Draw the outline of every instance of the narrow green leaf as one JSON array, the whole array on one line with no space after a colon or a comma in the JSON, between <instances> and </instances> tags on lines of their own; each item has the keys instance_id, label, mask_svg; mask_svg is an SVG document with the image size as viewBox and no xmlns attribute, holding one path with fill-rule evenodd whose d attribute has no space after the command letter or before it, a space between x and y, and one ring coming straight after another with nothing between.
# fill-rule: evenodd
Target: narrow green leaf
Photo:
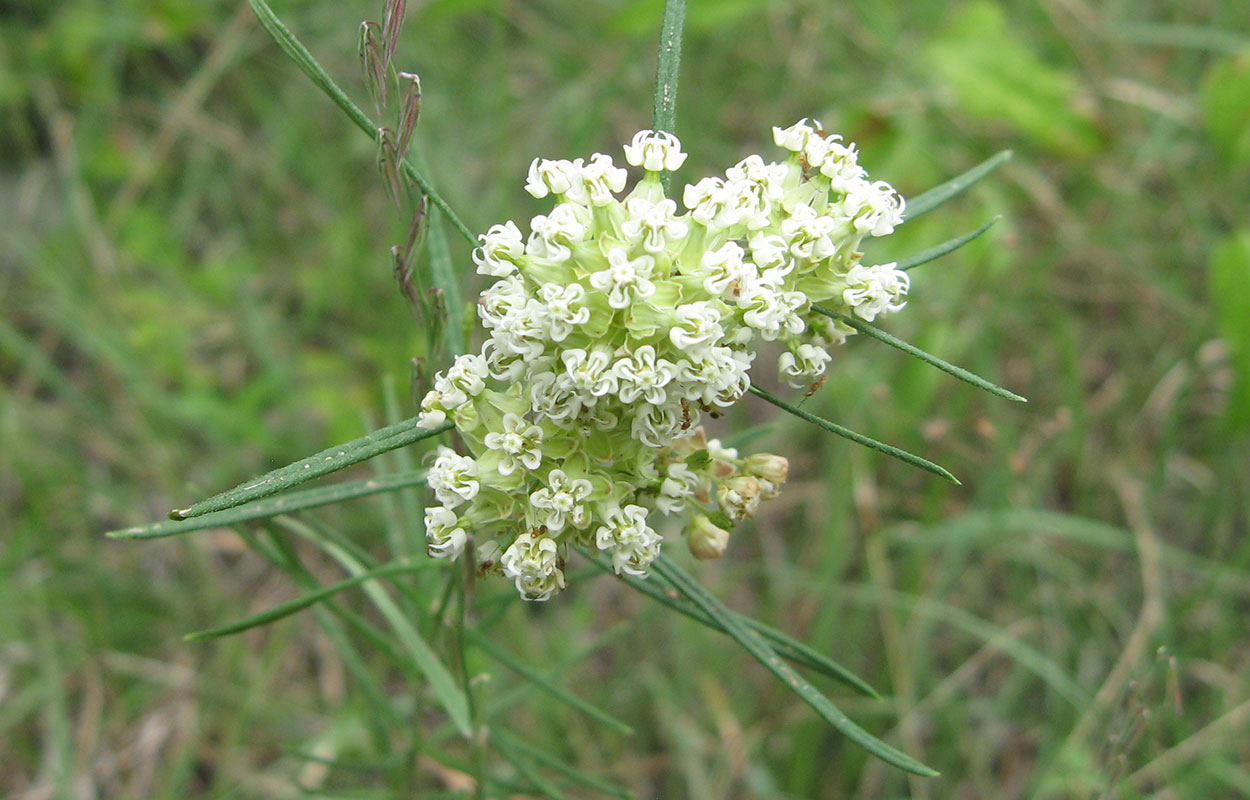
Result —
<instances>
[{"instance_id":1,"label":"narrow green leaf","mask_svg":"<svg viewBox=\"0 0 1250 800\"><path fill-rule=\"evenodd\" d=\"M962 174L909 200L905 207L904 221L910 221L931 211L964 191L1004 163L1012 157L1012 151L1005 150L998 153Z\"/></svg>"},{"instance_id":2,"label":"narrow green leaf","mask_svg":"<svg viewBox=\"0 0 1250 800\"><path fill-rule=\"evenodd\" d=\"M335 615L340 613L341 607L331 598L311 608L315 619L342 660L345 668L351 676L370 710L366 723L375 746L380 752L391 754L393 742L386 725L403 724L403 717L390 701L386 691L379 680L376 671L366 666L358 648L349 638ZM270 534L270 538L277 546L272 554L264 546L254 548L281 569L288 572L304 591L316 591L320 585L299 559L293 548L279 546L286 539Z\"/></svg>"},{"instance_id":3,"label":"narrow green leaf","mask_svg":"<svg viewBox=\"0 0 1250 800\"><path fill-rule=\"evenodd\" d=\"M865 681L845 667L798 640L749 616L738 615L739 620L765 638L778 654L797 664L813 670L840 682L873 699L881 699L876 690ZM677 597L672 589L656 575L645 580L626 575L619 575L619 579L635 590L668 607L718 632L725 633L725 629L700 609ZM582 554L604 572L615 575L611 562L605 557L591 554L585 550L581 550Z\"/></svg>"},{"instance_id":4,"label":"narrow green leaf","mask_svg":"<svg viewBox=\"0 0 1250 800\"><path fill-rule=\"evenodd\" d=\"M938 772L868 733L853 722L828 699L778 657L758 633L748 627L713 595L662 554L652 565L653 569L672 584L685 597L724 627L727 633L768 670L775 675L834 728L870 753L888 763L908 772L925 777L937 776Z\"/></svg>"},{"instance_id":5,"label":"narrow green leaf","mask_svg":"<svg viewBox=\"0 0 1250 800\"><path fill-rule=\"evenodd\" d=\"M813 304L812 310L831 319L843 322L856 330L913 356L951 375L976 387L995 395L1020 402L1028 402L1025 398L998 386L960 367L953 365L861 320Z\"/></svg>"},{"instance_id":6,"label":"narrow green leaf","mask_svg":"<svg viewBox=\"0 0 1250 800\"><path fill-rule=\"evenodd\" d=\"M473 738L467 699L449 670L442 662L429 644L378 581L374 579L363 583L364 591L391 627L403 648L407 650L428 681L432 692L465 739ZM315 543L349 572L357 576L369 570L350 553L310 526L300 524L293 520L282 520L284 526Z\"/></svg>"},{"instance_id":7,"label":"narrow green leaf","mask_svg":"<svg viewBox=\"0 0 1250 800\"><path fill-rule=\"evenodd\" d=\"M443 433L454 428L453 423L448 422L432 430L421 427L414 417L338 446L329 448L302 460L278 469L183 509L174 510L170 514L171 519L181 520L231 508L275 494L305 482L353 465L378 455Z\"/></svg>"},{"instance_id":8,"label":"narrow green leaf","mask_svg":"<svg viewBox=\"0 0 1250 800\"><path fill-rule=\"evenodd\" d=\"M676 103L679 78L682 35L686 13L686 0L666 0L662 23L657 59L657 74L654 101L653 130L676 133ZM669 189L671 177L667 171L660 176L666 194Z\"/></svg>"},{"instance_id":9,"label":"narrow green leaf","mask_svg":"<svg viewBox=\"0 0 1250 800\"><path fill-rule=\"evenodd\" d=\"M1051 686L1077 709L1087 709L1091 696L1060 665L1035 648L991 622L951 605L915 595L869 586L844 585L838 587L839 597L864 604L887 605L948 624L996 647Z\"/></svg>"},{"instance_id":10,"label":"narrow green leaf","mask_svg":"<svg viewBox=\"0 0 1250 800\"><path fill-rule=\"evenodd\" d=\"M1250 49L1250 37L1237 31L1213 26L1205 26L1161 23L1130 23L1122 22L1104 29L1104 35L1109 38L1137 44L1154 45L1171 48L1184 47L1221 52L1236 55Z\"/></svg>"},{"instance_id":11,"label":"narrow green leaf","mask_svg":"<svg viewBox=\"0 0 1250 800\"><path fill-rule=\"evenodd\" d=\"M584 772L563 760L537 748L527 742L524 738L513 735L500 726L491 730L492 741L505 740L507 747L528 758L536 763L549 768L569 780L606 795L628 800L634 796L625 787L599 778Z\"/></svg>"},{"instance_id":12,"label":"narrow green leaf","mask_svg":"<svg viewBox=\"0 0 1250 800\"><path fill-rule=\"evenodd\" d=\"M937 259L954 251L980 236L996 223L1001 217L995 216L971 232L959 236L898 261L895 266L901 270L909 270L915 267Z\"/></svg>"},{"instance_id":13,"label":"narrow green leaf","mask_svg":"<svg viewBox=\"0 0 1250 800\"><path fill-rule=\"evenodd\" d=\"M311 54L286 26L278 19L265 0L248 0L259 21L278 46L349 118L353 123L377 142L380 136L379 129L361 109L339 88ZM432 204L443 212L465 239L476 246L477 239L436 190L427 177L414 167L410 161L405 159L400 162L402 170L430 199Z\"/></svg>"},{"instance_id":14,"label":"narrow green leaf","mask_svg":"<svg viewBox=\"0 0 1250 800\"><path fill-rule=\"evenodd\" d=\"M112 531L104 535L116 539L147 539L168 537L206 529L231 526L246 522L287 514L376 494L423 484L426 476L425 471L398 474L301 491L223 511L210 513L190 519L177 521L164 521Z\"/></svg>"},{"instance_id":15,"label":"narrow green leaf","mask_svg":"<svg viewBox=\"0 0 1250 800\"><path fill-rule=\"evenodd\" d=\"M244 619L212 628L190 633L184 636L185 641L197 641L231 635L253 628L268 624L301 611L341 591L355 587L367 580L432 568L435 564L430 563L416 564L393 564L349 578Z\"/></svg>"},{"instance_id":16,"label":"narrow green leaf","mask_svg":"<svg viewBox=\"0 0 1250 800\"><path fill-rule=\"evenodd\" d=\"M1228 351L1228 362L1232 375L1232 380L1227 392L1225 418L1228 432L1234 434L1250 429L1250 293L1246 290L1250 282L1250 230L1244 230L1219 242L1210 254L1208 268L1208 284L1216 321ZM1247 126L1247 154L1250 154L1250 125ZM1250 95L1250 68L1247 68L1247 94Z\"/></svg>"},{"instance_id":17,"label":"narrow green leaf","mask_svg":"<svg viewBox=\"0 0 1250 800\"><path fill-rule=\"evenodd\" d=\"M437 211L430 214L427 250L430 262L430 273L435 285L443 290L447 312L447 324L443 334L448 350L453 357L464 352L465 323L464 318L465 305L449 245Z\"/></svg>"},{"instance_id":18,"label":"narrow green leaf","mask_svg":"<svg viewBox=\"0 0 1250 800\"><path fill-rule=\"evenodd\" d=\"M517 771L524 779L532 784L536 790L552 800L563 800L566 796L559 787L541 775L525 757L511 746L510 740L506 737L492 737L491 741L494 748L501 756L515 767Z\"/></svg>"},{"instance_id":19,"label":"narrow green leaf","mask_svg":"<svg viewBox=\"0 0 1250 800\"><path fill-rule=\"evenodd\" d=\"M964 546L982 546L981 542L1002 543L1008 534L1025 533L1031 536L1055 537L1087 546L1131 553L1136 547L1132 531L1097 520L1072 514L1036 509L970 511L936 525L921 529L918 536L903 535L915 528L910 524L886 529L889 535L898 537L900 543L911 549L924 549L953 545ZM1224 561L1195 554L1175 545L1161 545L1160 550L1167 568L1180 570L1209 579L1213 582L1212 589L1250 595L1250 573Z\"/></svg>"},{"instance_id":20,"label":"narrow green leaf","mask_svg":"<svg viewBox=\"0 0 1250 800\"><path fill-rule=\"evenodd\" d=\"M634 731L630 726L571 692L539 671L524 664L508 652L493 642L489 637L468 626L465 630L465 637L475 646L482 650L493 659L499 662L560 702L564 703L623 735L633 735Z\"/></svg>"},{"instance_id":21,"label":"narrow green leaf","mask_svg":"<svg viewBox=\"0 0 1250 800\"><path fill-rule=\"evenodd\" d=\"M754 394L799 418L817 425L833 433L870 448L886 454L959 484L959 480L944 468L928 460L891 445L886 444L805 411L776 397L768 392L753 385L749 390Z\"/></svg>"},{"instance_id":22,"label":"narrow green leaf","mask_svg":"<svg viewBox=\"0 0 1250 800\"><path fill-rule=\"evenodd\" d=\"M422 669L409 655L395 644L395 637L358 613L340 603L337 599L326 599L323 604L314 608L314 612L329 611L363 638L379 653L388 659L409 678L415 682L422 680ZM318 584L315 578L301 563L290 538L279 534L274 530L267 530L266 535L278 552L278 563L296 571L299 578L309 590L315 590ZM311 526L293 518L279 517L274 521L277 525L316 541L317 534L326 535L325 528L314 532ZM374 569L379 566L376 561L362 560L367 569ZM262 539L250 537L255 540L248 543L256 550Z\"/></svg>"}]
</instances>

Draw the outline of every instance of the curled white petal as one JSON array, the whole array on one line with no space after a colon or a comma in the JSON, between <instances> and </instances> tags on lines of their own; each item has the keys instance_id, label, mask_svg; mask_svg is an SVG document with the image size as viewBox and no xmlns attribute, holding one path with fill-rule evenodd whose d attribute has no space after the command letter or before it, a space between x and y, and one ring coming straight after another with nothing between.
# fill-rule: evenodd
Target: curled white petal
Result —
<instances>
[{"instance_id":1,"label":"curled white petal","mask_svg":"<svg viewBox=\"0 0 1250 800\"><path fill-rule=\"evenodd\" d=\"M643 130L637 133L630 144L623 146L627 163L633 166L642 167L649 172L657 172L663 170L677 170L684 162L687 156L681 150L680 141L673 134L662 131Z\"/></svg>"}]
</instances>

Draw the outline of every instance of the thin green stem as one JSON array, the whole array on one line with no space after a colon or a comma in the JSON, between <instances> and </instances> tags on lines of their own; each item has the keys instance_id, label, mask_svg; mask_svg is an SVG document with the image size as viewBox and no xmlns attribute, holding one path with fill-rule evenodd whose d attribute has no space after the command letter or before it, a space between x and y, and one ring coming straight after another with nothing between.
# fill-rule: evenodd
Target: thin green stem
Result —
<instances>
[{"instance_id":1,"label":"thin green stem","mask_svg":"<svg viewBox=\"0 0 1250 800\"><path fill-rule=\"evenodd\" d=\"M280 604L258 614L230 623L190 633L184 636L185 641L197 641L232 635L257 627L272 623L310 607L340 592L357 586L367 580L397 575L432 568L431 563L416 564L401 564L388 565L344 580L329 586L324 587L291 601Z\"/></svg>"},{"instance_id":2,"label":"thin green stem","mask_svg":"<svg viewBox=\"0 0 1250 800\"><path fill-rule=\"evenodd\" d=\"M938 772L868 733L853 722L828 699L783 661L759 634L748 627L718 599L666 557L662 555L652 563L652 569L710 617L717 620L731 637L762 665L784 683L836 730L880 759L907 772L926 777L937 776Z\"/></svg>"},{"instance_id":3,"label":"thin green stem","mask_svg":"<svg viewBox=\"0 0 1250 800\"><path fill-rule=\"evenodd\" d=\"M796 664L813 670L839 681L869 697L880 701L881 697L872 686L845 667L786 634L749 616L737 615L742 622L765 638L778 654ZM725 633L724 627L695 606L677 596L674 589L666 584L658 575L642 579L623 574L616 577L628 586L667 607L692 619L718 632ZM578 551L594 564L596 568L610 574L616 574L609 559L582 548Z\"/></svg>"},{"instance_id":4,"label":"thin green stem","mask_svg":"<svg viewBox=\"0 0 1250 800\"><path fill-rule=\"evenodd\" d=\"M909 270L915 267L937 259L954 251L980 236L996 223L1001 217L995 216L969 233L958 236L908 257L901 259L896 263L896 267L901 270Z\"/></svg>"},{"instance_id":5,"label":"thin green stem","mask_svg":"<svg viewBox=\"0 0 1250 800\"><path fill-rule=\"evenodd\" d=\"M812 310L831 319L841 322L868 336L909 354L971 385L1000 397L1020 402L1027 402L1026 398L1004 389L965 369L958 367L888 333L851 316L845 315L814 304Z\"/></svg>"},{"instance_id":6,"label":"thin green stem","mask_svg":"<svg viewBox=\"0 0 1250 800\"><path fill-rule=\"evenodd\" d=\"M1013 154L1009 149L1000 152L965 172L915 197L907 202L904 217L904 221L911 221L933 210L963 192L1010 159Z\"/></svg>"},{"instance_id":7,"label":"thin green stem","mask_svg":"<svg viewBox=\"0 0 1250 800\"><path fill-rule=\"evenodd\" d=\"M676 105L680 67L682 36L686 11L686 0L666 0L662 23L657 59L657 74L654 101L653 130L676 133ZM661 174L661 182L666 195L670 189L671 175L666 171Z\"/></svg>"},{"instance_id":8,"label":"thin green stem","mask_svg":"<svg viewBox=\"0 0 1250 800\"><path fill-rule=\"evenodd\" d=\"M881 452L959 484L959 480L946 469L926 459L894 446L881 442L805 411L776 397L770 393L755 386L751 386L749 391L754 394L799 418L812 423L828 431L874 450Z\"/></svg>"},{"instance_id":9,"label":"thin green stem","mask_svg":"<svg viewBox=\"0 0 1250 800\"><path fill-rule=\"evenodd\" d=\"M474 575L475 558L471 546L465 551L461 570L455 571L457 609L454 635L453 639L462 683L462 689L467 700L472 734L471 741L472 759L475 781L475 799L486 800L486 732L483 726L479 705L476 701L467 663L467 647L469 594Z\"/></svg>"},{"instance_id":10,"label":"thin green stem","mask_svg":"<svg viewBox=\"0 0 1250 800\"><path fill-rule=\"evenodd\" d=\"M380 136L379 129L361 109L339 88L306 48L278 18L264 0L248 0L259 21L275 42L299 67L348 117L353 123L378 143ZM430 197L431 202L444 213L464 238L473 245L478 240L435 189L429 179L423 174L407 159L402 159L400 165L406 176Z\"/></svg>"}]
</instances>

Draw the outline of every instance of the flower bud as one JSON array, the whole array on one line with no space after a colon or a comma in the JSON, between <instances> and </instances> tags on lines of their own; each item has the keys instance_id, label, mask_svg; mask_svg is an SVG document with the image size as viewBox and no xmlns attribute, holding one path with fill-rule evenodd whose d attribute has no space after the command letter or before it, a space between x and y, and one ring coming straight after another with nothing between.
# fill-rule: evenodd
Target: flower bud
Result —
<instances>
[{"instance_id":1,"label":"flower bud","mask_svg":"<svg viewBox=\"0 0 1250 800\"><path fill-rule=\"evenodd\" d=\"M731 519L738 520L754 517L758 509L761 499L761 485L759 480L750 476L737 476L724 481L717 490L717 500L722 509Z\"/></svg>"},{"instance_id":2,"label":"flower bud","mask_svg":"<svg viewBox=\"0 0 1250 800\"><path fill-rule=\"evenodd\" d=\"M502 569L500 562L504 549L497 540L490 540L478 545L475 549L478 575L484 575L488 573L502 575Z\"/></svg>"},{"instance_id":3,"label":"flower bud","mask_svg":"<svg viewBox=\"0 0 1250 800\"><path fill-rule=\"evenodd\" d=\"M759 453L750 456L745 460L744 471L748 474L762 479L777 486L785 483L788 477L788 459L777 455L765 453Z\"/></svg>"},{"instance_id":4,"label":"flower bud","mask_svg":"<svg viewBox=\"0 0 1250 800\"><path fill-rule=\"evenodd\" d=\"M707 442L705 430L703 426L699 425L689 432L687 436L677 439L671 446L672 450L679 455L683 457L688 456L697 451L706 450Z\"/></svg>"},{"instance_id":5,"label":"flower bud","mask_svg":"<svg viewBox=\"0 0 1250 800\"><path fill-rule=\"evenodd\" d=\"M723 529L714 524L707 516L697 515L683 532L686 538L691 553L697 558L706 560L720 557L726 549L729 539L729 531Z\"/></svg>"}]
</instances>

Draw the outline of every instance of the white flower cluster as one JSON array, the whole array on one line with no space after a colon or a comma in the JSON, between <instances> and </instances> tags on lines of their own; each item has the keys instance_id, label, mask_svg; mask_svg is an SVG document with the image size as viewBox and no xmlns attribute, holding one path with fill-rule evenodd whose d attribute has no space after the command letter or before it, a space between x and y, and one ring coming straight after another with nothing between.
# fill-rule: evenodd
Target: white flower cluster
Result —
<instances>
[{"instance_id":1,"label":"white flower cluster","mask_svg":"<svg viewBox=\"0 0 1250 800\"><path fill-rule=\"evenodd\" d=\"M627 173L604 154L571 161L534 160L525 187L535 198L553 197L554 209L530 220L528 237L513 221L491 227L472 256L478 272L497 279L480 297L477 311L488 336L479 353L460 356L422 400L421 424L433 428L451 418L472 456L440 448L427 479L440 505L426 510L426 526L431 556L456 558L472 535L484 566L511 578L526 599L545 600L564 587L563 564L570 542L608 553L617 572L643 576L660 549L661 537L647 522L652 510L671 515L693 506L686 534L692 552L703 558L721 554L734 521L752 516L785 480L785 459L766 455L744 458L703 438L699 415L732 406L751 386L749 374L760 341L784 345L777 367L781 378L795 387L809 387L825 373L831 347L852 331L810 311L815 301L868 320L902 308L909 280L894 264L859 264L862 237L887 235L902 219L903 201L887 183L869 181L852 146L804 121L773 133L776 143L791 153L784 163L769 163L753 154L725 172L683 188L684 213L664 194L659 174L679 168L686 158L676 137L665 132L641 131L625 149L626 161L646 174L623 199Z\"/></svg>"}]
</instances>

